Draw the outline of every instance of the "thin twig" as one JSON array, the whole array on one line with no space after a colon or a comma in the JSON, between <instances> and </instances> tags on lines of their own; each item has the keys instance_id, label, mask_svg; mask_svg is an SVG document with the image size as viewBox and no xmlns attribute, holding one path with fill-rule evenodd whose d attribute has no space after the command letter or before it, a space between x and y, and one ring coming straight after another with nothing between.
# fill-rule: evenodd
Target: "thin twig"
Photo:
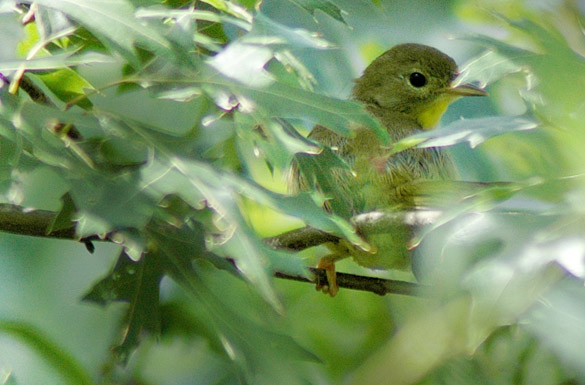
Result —
<instances>
[{"instance_id":1,"label":"thin twig","mask_svg":"<svg viewBox=\"0 0 585 385\"><path fill-rule=\"evenodd\" d=\"M379 295L396 294L414 296L430 296L431 292L431 288L424 285L411 282L395 280L364 276L337 272L337 285L343 288L371 292ZM314 268L310 267L309 270L312 274L313 279L276 272L274 277L316 284L327 281L325 269Z\"/></svg>"}]
</instances>

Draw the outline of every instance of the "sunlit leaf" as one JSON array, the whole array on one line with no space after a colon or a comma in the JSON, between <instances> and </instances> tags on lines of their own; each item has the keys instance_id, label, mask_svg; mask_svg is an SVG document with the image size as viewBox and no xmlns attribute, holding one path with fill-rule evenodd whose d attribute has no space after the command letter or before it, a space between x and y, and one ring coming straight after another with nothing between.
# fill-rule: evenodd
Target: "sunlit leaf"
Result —
<instances>
[{"instance_id":1,"label":"sunlit leaf","mask_svg":"<svg viewBox=\"0 0 585 385\"><path fill-rule=\"evenodd\" d=\"M37 75L50 90L61 100L66 103L76 99L80 101L76 104L85 109L90 108L93 104L86 98L79 98L86 95L86 90L94 90L93 86L76 72L68 68L50 72L49 73Z\"/></svg>"},{"instance_id":2,"label":"sunlit leaf","mask_svg":"<svg viewBox=\"0 0 585 385\"><path fill-rule=\"evenodd\" d=\"M135 13L135 16L139 18L177 18L186 17L198 20L220 23L228 23L241 28L247 31L251 29L251 24L241 19L232 17L209 11L196 10L156 8L138 8Z\"/></svg>"},{"instance_id":3,"label":"sunlit leaf","mask_svg":"<svg viewBox=\"0 0 585 385\"><path fill-rule=\"evenodd\" d=\"M19 57L26 57L30 50L38 44L41 38L38 30L36 24L30 23L24 26L23 31L25 37L18 42L17 50L16 50ZM47 56L46 52L40 51L37 56Z\"/></svg>"},{"instance_id":4,"label":"sunlit leaf","mask_svg":"<svg viewBox=\"0 0 585 385\"><path fill-rule=\"evenodd\" d=\"M512 132L530 130L539 126L536 122L520 117L486 117L488 118L466 119L462 119L435 130L427 131L415 134L395 142L392 148L392 153L396 153L415 146L420 148L452 146L453 145L466 142L473 148L493 137Z\"/></svg>"},{"instance_id":5,"label":"sunlit leaf","mask_svg":"<svg viewBox=\"0 0 585 385\"><path fill-rule=\"evenodd\" d=\"M251 32L239 40L248 43L261 44L271 46L283 46L287 45L292 47L299 48L328 49L333 48L332 44L315 33L304 29L294 29L276 22L272 20L262 13L258 12L255 17L254 23Z\"/></svg>"},{"instance_id":6,"label":"sunlit leaf","mask_svg":"<svg viewBox=\"0 0 585 385\"><path fill-rule=\"evenodd\" d=\"M270 49L260 45L251 45L234 42L221 52L214 56L208 63L221 73L228 77L236 80L248 86L255 87L261 87L269 85L273 80L269 73L264 70L264 66L272 57L272 52Z\"/></svg>"},{"instance_id":7,"label":"sunlit leaf","mask_svg":"<svg viewBox=\"0 0 585 385\"><path fill-rule=\"evenodd\" d=\"M488 50L482 55L472 59L463 65L461 69L461 73L454 84L455 85L478 82L484 87L508 75L521 72L524 72L526 76L530 76L527 68L522 66L507 55L494 50ZM532 53L519 51L514 57L522 55L529 56L533 55Z\"/></svg>"},{"instance_id":8,"label":"sunlit leaf","mask_svg":"<svg viewBox=\"0 0 585 385\"><path fill-rule=\"evenodd\" d=\"M67 18L63 12L57 11L52 9L39 6L35 14L35 21L42 39L48 41L55 39L55 37L67 35L75 30L76 26Z\"/></svg>"},{"instance_id":9,"label":"sunlit leaf","mask_svg":"<svg viewBox=\"0 0 585 385\"><path fill-rule=\"evenodd\" d=\"M231 15L244 20L250 22L252 21L252 17L250 13L243 7L241 5L234 2L222 0L203 0L207 3L219 10L227 13Z\"/></svg>"},{"instance_id":10,"label":"sunlit leaf","mask_svg":"<svg viewBox=\"0 0 585 385\"><path fill-rule=\"evenodd\" d=\"M18 382L12 374L13 373L3 373L4 378L1 379L2 383L0 384L5 385L18 385Z\"/></svg>"},{"instance_id":11,"label":"sunlit leaf","mask_svg":"<svg viewBox=\"0 0 585 385\"><path fill-rule=\"evenodd\" d=\"M116 61L110 56L94 52L82 53L84 54L63 53L45 57L30 59L32 60L8 60L0 61L0 71L6 71L22 69L31 70L42 70L59 69L65 67L105 63L112 63Z\"/></svg>"},{"instance_id":12,"label":"sunlit leaf","mask_svg":"<svg viewBox=\"0 0 585 385\"><path fill-rule=\"evenodd\" d=\"M170 47L169 43L152 27L147 27L136 20L133 14L134 10L132 4L125 0L104 0L100 1L86 0L42 0L35 3L61 12L96 34L105 44L121 54L132 63L138 64L138 59L135 52L134 44L140 44L159 52L168 51Z\"/></svg>"}]
</instances>

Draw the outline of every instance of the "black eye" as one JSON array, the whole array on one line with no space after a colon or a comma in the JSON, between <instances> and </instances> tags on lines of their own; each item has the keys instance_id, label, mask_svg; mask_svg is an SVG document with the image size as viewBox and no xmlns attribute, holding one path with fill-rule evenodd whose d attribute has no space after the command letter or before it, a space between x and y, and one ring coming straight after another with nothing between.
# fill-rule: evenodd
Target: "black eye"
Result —
<instances>
[{"instance_id":1,"label":"black eye","mask_svg":"<svg viewBox=\"0 0 585 385\"><path fill-rule=\"evenodd\" d=\"M423 87L427 84L427 80L425 76L419 72L415 72L410 75L409 80L411 85L417 88Z\"/></svg>"}]
</instances>

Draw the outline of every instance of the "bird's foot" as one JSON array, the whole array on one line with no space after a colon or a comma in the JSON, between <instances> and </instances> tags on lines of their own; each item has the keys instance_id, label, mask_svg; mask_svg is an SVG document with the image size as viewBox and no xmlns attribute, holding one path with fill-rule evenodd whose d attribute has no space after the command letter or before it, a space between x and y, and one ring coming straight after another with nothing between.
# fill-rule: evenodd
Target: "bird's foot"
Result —
<instances>
[{"instance_id":1,"label":"bird's foot","mask_svg":"<svg viewBox=\"0 0 585 385\"><path fill-rule=\"evenodd\" d=\"M338 293L339 289L337 283L335 267L335 262L331 257L326 256L321 259L318 264L316 268L324 269L326 273L327 283L318 281L316 286L316 290L321 291L333 297Z\"/></svg>"}]
</instances>

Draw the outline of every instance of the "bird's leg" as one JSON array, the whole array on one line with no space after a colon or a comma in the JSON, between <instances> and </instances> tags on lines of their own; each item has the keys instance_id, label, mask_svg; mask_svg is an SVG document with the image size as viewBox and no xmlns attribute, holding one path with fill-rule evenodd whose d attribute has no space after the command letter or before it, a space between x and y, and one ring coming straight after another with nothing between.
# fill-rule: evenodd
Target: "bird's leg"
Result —
<instances>
[{"instance_id":1,"label":"bird's leg","mask_svg":"<svg viewBox=\"0 0 585 385\"><path fill-rule=\"evenodd\" d=\"M317 268L323 269L326 271L327 283L317 282L316 290L321 291L324 293L328 293L332 298L338 293L339 289L337 283L335 267L335 262L340 258L334 254L330 254L321 258L318 264L317 263Z\"/></svg>"}]
</instances>

